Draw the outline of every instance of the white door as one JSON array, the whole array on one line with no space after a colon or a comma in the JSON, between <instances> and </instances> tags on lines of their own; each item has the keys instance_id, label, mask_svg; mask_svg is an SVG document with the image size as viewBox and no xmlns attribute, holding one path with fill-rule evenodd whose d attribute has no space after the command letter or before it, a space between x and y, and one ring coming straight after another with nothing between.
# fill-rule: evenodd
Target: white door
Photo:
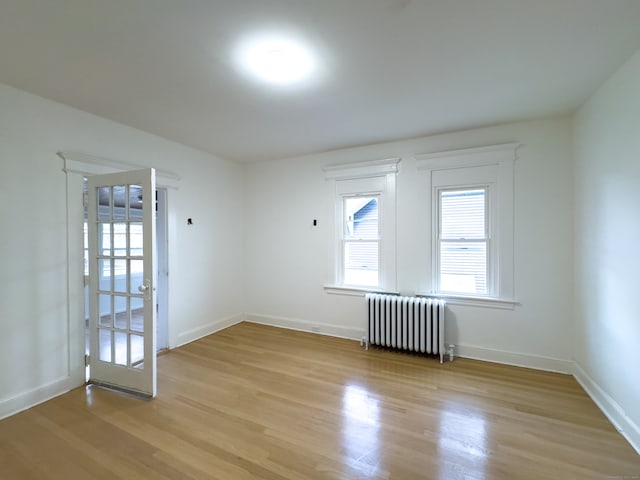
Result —
<instances>
[{"instance_id":1,"label":"white door","mask_svg":"<svg viewBox=\"0 0 640 480\"><path fill-rule=\"evenodd\" d=\"M155 205L155 171L149 169L88 177L89 206L88 210L90 291L89 298L90 380L96 383L131 391L151 397L156 396L156 320Z\"/></svg>"}]
</instances>

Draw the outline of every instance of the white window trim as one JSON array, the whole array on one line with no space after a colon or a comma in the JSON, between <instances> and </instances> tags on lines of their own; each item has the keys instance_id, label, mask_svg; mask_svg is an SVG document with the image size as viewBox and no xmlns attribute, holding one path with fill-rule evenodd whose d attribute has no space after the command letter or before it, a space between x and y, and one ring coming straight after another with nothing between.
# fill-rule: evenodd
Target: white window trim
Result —
<instances>
[{"instance_id":1,"label":"white window trim","mask_svg":"<svg viewBox=\"0 0 640 480\"><path fill-rule=\"evenodd\" d=\"M415 156L417 170L426 172L428 177L429 200L428 211L431 219L428 223L431 227L431 233L428 237L431 266L426 270L432 272L427 281L424 296L435 296L448 299L449 303L478 306L491 306L497 308L511 308L518 303L515 299L514 272L514 165L520 143L510 143L497 145L421 154ZM492 278L495 296L474 296L441 294L435 291L433 280L435 273L435 255L434 235L438 231L434 209L433 186L433 173L437 171L463 169L484 166L497 166L496 183L493 188L494 203L497 207L494 220L498 256Z\"/></svg>"},{"instance_id":2,"label":"white window trim","mask_svg":"<svg viewBox=\"0 0 640 480\"><path fill-rule=\"evenodd\" d=\"M333 219L334 228L329 243L329 270L327 277L331 279L324 287L327 293L332 293L350 295L361 295L370 291L395 293L397 279L396 270L396 175L400 158L387 159L327 166L323 168L327 182L331 201L329 218ZM378 195L380 203L380 237L379 246L380 258L379 285L375 287L354 286L341 284L342 274L342 232L343 198L354 194L371 195ZM344 187L347 180L363 180L380 178L383 183L383 187L357 189L347 192Z\"/></svg>"},{"instance_id":3,"label":"white window trim","mask_svg":"<svg viewBox=\"0 0 640 480\"><path fill-rule=\"evenodd\" d=\"M333 180L354 179L383 176L391 174L395 175L398 171L398 165L400 158L391 158L387 159L358 162L325 166L323 168L326 180Z\"/></svg>"},{"instance_id":4,"label":"white window trim","mask_svg":"<svg viewBox=\"0 0 640 480\"><path fill-rule=\"evenodd\" d=\"M437 298L446 300L447 305L459 305L490 308L499 309L511 309L520 304L518 301L489 297L478 297L465 295L443 294L436 294L419 292L415 295L419 297Z\"/></svg>"},{"instance_id":5,"label":"white window trim","mask_svg":"<svg viewBox=\"0 0 640 480\"><path fill-rule=\"evenodd\" d=\"M378 293L399 295L401 292L390 290L384 290L377 288L373 287L369 288L363 287L347 286L331 284L324 285L324 289L327 293L332 294L352 296L357 296L364 297L368 293Z\"/></svg>"}]
</instances>

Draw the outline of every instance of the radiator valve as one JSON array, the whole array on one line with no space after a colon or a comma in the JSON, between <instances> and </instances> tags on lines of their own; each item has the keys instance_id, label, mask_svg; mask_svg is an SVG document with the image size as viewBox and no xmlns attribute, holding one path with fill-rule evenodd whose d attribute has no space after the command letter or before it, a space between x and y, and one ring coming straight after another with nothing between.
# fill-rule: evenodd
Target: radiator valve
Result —
<instances>
[{"instance_id":1,"label":"radiator valve","mask_svg":"<svg viewBox=\"0 0 640 480\"><path fill-rule=\"evenodd\" d=\"M454 346L453 344L449 344L448 349L449 361L451 362L453 361L454 353Z\"/></svg>"}]
</instances>

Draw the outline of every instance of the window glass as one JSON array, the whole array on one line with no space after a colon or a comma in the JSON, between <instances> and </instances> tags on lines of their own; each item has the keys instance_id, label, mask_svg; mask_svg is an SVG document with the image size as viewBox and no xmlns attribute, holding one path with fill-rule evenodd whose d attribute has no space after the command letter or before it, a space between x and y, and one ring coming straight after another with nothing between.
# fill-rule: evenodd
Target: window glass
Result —
<instances>
[{"instance_id":1,"label":"window glass","mask_svg":"<svg viewBox=\"0 0 640 480\"><path fill-rule=\"evenodd\" d=\"M344 283L350 285L377 286L379 282L379 218L378 197L359 197L345 197L344 202L344 234L343 253Z\"/></svg>"},{"instance_id":2,"label":"window glass","mask_svg":"<svg viewBox=\"0 0 640 480\"><path fill-rule=\"evenodd\" d=\"M345 284L353 285L372 286L378 286L379 269L378 264L378 242L369 242L367 243L345 242L345 267L344 280Z\"/></svg>"},{"instance_id":3,"label":"window glass","mask_svg":"<svg viewBox=\"0 0 640 480\"><path fill-rule=\"evenodd\" d=\"M439 242L439 291L446 292L485 295L487 291L487 210L486 206L487 196L487 188L466 188L468 189L441 190L439 194L439 223L440 227Z\"/></svg>"},{"instance_id":4,"label":"window glass","mask_svg":"<svg viewBox=\"0 0 640 480\"><path fill-rule=\"evenodd\" d=\"M379 235L378 220L378 199L374 197L347 197L345 200L345 221L346 226L345 233L348 238L369 239L373 239L377 240Z\"/></svg>"},{"instance_id":5,"label":"window glass","mask_svg":"<svg viewBox=\"0 0 640 480\"><path fill-rule=\"evenodd\" d=\"M468 189L464 190L449 190L441 191L441 197L440 201L441 209L441 237L446 239L457 238L473 239L484 238L486 233L485 210L485 189Z\"/></svg>"}]
</instances>

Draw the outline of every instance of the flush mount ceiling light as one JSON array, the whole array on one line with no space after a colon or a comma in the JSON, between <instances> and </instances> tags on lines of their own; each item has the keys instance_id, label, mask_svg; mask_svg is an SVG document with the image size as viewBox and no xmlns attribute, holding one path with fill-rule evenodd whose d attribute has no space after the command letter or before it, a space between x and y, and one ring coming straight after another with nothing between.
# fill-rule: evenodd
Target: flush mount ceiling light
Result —
<instances>
[{"instance_id":1,"label":"flush mount ceiling light","mask_svg":"<svg viewBox=\"0 0 640 480\"><path fill-rule=\"evenodd\" d=\"M284 86L301 83L311 77L315 69L315 61L308 48L298 41L281 37L267 36L253 38L244 42L238 50L237 58L239 64L243 70L260 80L271 84Z\"/></svg>"}]
</instances>

